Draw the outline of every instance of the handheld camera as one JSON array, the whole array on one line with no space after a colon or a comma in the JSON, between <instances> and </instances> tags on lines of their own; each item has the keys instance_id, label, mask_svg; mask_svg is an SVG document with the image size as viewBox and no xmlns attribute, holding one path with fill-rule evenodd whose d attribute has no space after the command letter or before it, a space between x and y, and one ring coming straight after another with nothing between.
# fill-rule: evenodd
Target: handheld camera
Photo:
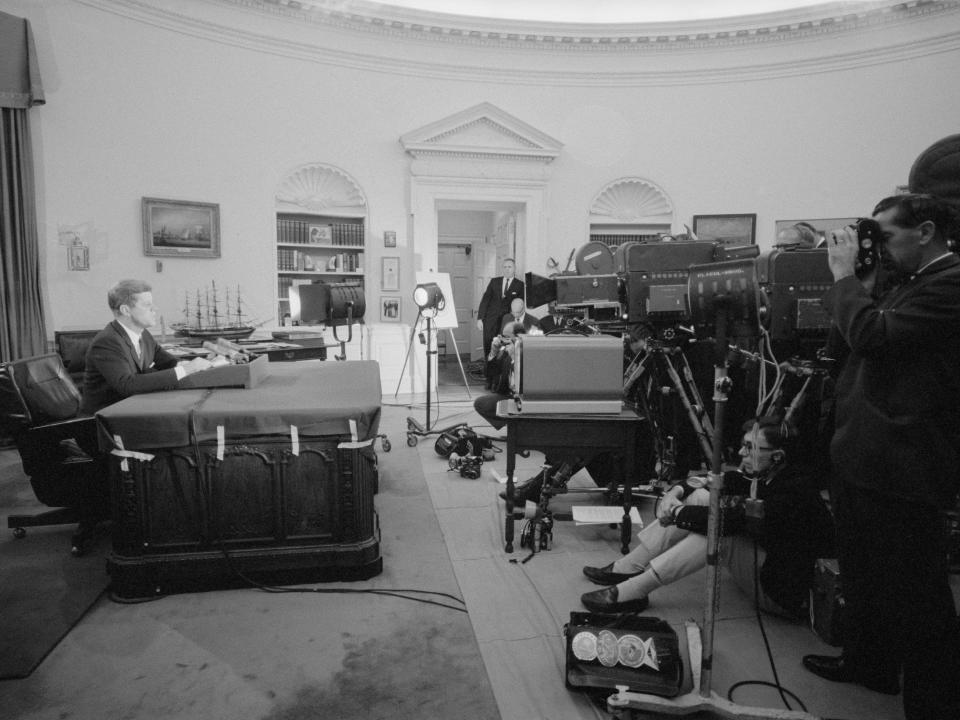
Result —
<instances>
[{"instance_id":1,"label":"handheld camera","mask_svg":"<svg viewBox=\"0 0 960 720\"><path fill-rule=\"evenodd\" d=\"M857 230L859 250L855 264L855 273L858 278L862 277L878 267L880 260L882 237L882 231L880 225L875 220L867 218L859 218L854 226Z\"/></svg>"}]
</instances>

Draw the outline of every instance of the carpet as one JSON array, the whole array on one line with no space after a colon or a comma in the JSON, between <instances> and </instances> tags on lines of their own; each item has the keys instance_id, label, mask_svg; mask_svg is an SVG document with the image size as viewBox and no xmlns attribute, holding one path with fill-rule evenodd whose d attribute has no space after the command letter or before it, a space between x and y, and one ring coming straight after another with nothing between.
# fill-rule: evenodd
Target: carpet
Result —
<instances>
[{"instance_id":1,"label":"carpet","mask_svg":"<svg viewBox=\"0 0 960 720\"><path fill-rule=\"evenodd\" d=\"M82 558L74 558L69 551L74 525L28 528L26 537L17 541L8 530L0 542L0 673L0 679L24 678L28 676L83 616L105 590L109 582L104 561L108 545L106 537L98 536L91 551ZM0 451L0 522L5 530L8 514L46 509L37 504L27 479L20 468L19 457L15 450Z\"/></svg>"},{"instance_id":2,"label":"carpet","mask_svg":"<svg viewBox=\"0 0 960 720\"><path fill-rule=\"evenodd\" d=\"M219 590L171 595L141 604L119 604L104 595L27 679L0 683L0 706L13 717L127 718L141 720L232 720L239 717L261 720L305 720L322 716L342 720L444 720L455 717L492 720L501 718L469 616L463 610L462 596L426 485L418 454L405 446L401 432L406 411L385 406L380 429L391 434L392 452L378 451L380 478L375 504L379 519L384 572L365 581L297 585L297 592L277 594L255 589Z\"/></svg>"}]
</instances>

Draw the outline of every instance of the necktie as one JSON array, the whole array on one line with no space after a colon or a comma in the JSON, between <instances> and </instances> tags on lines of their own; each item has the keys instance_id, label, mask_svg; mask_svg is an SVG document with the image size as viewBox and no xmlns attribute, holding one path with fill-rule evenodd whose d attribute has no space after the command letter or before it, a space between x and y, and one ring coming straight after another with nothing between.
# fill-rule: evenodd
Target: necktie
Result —
<instances>
[{"instance_id":1,"label":"necktie","mask_svg":"<svg viewBox=\"0 0 960 720\"><path fill-rule=\"evenodd\" d=\"M145 365L145 354L144 343L142 335L138 338L137 352L140 363L141 369L143 369Z\"/></svg>"},{"instance_id":2,"label":"necktie","mask_svg":"<svg viewBox=\"0 0 960 720\"><path fill-rule=\"evenodd\" d=\"M506 295L509 285L509 279L505 278L504 277L504 282L502 290L502 297L506 297Z\"/></svg>"}]
</instances>

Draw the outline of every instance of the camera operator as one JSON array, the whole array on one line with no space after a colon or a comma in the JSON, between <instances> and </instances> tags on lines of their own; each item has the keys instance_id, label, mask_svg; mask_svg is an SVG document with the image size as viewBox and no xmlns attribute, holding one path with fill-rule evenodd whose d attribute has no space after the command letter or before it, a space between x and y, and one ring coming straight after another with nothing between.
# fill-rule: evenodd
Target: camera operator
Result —
<instances>
[{"instance_id":1,"label":"camera operator","mask_svg":"<svg viewBox=\"0 0 960 720\"><path fill-rule=\"evenodd\" d=\"M829 512L815 485L791 460L793 445L792 432L776 417L764 417L748 421L743 428L740 469L724 475L721 528L724 534L734 536L725 555L737 584L747 592L753 592L753 538L762 552L758 554L761 609L796 620L805 618L816 558L833 556L834 529ZM691 477L673 486L662 498L657 509L657 518L638 533L638 546L627 555L604 567L584 567L583 572L593 583L611 586L582 595L581 603L593 612L642 612L648 605L650 592L707 566L707 529L710 493L704 477Z\"/></svg>"},{"instance_id":2,"label":"camera operator","mask_svg":"<svg viewBox=\"0 0 960 720\"><path fill-rule=\"evenodd\" d=\"M858 683L879 692L897 694L903 672L904 709L907 720L954 720L960 716L960 633L948 576L946 511L955 507L960 481L960 259L947 248L957 219L947 204L931 195L910 194L885 198L872 212L882 231L882 253L900 275L898 284L873 296L876 270L859 279L854 272L858 249L858 229L849 227L828 233L828 259L834 282L823 302L850 351L837 383L836 428L830 445L834 474L832 493L838 529L838 555L846 609L841 656L807 655L802 662L809 671L831 681Z\"/></svg>"}]
</instances>

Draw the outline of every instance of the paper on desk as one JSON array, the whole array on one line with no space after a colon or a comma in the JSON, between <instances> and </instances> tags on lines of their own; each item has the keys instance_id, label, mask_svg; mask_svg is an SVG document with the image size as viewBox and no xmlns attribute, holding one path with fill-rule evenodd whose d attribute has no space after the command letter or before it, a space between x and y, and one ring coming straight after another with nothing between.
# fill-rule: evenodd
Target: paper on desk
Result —
<instances>
[{"instance_id":1,"label":"paper on desk","mask_svg":"<svg viewBox=\"0 0 960 720\"><path fill-rule=\"evenodd\" d=\"M592 524L615 524L620 523L623 517L623 507L614 505L598 506L575 506L571 508L574 522L579 525ZM630 518L633 525L638 529L644 527L637 508L631 506L630 513Z\"/></svg>"}]
</instances>

